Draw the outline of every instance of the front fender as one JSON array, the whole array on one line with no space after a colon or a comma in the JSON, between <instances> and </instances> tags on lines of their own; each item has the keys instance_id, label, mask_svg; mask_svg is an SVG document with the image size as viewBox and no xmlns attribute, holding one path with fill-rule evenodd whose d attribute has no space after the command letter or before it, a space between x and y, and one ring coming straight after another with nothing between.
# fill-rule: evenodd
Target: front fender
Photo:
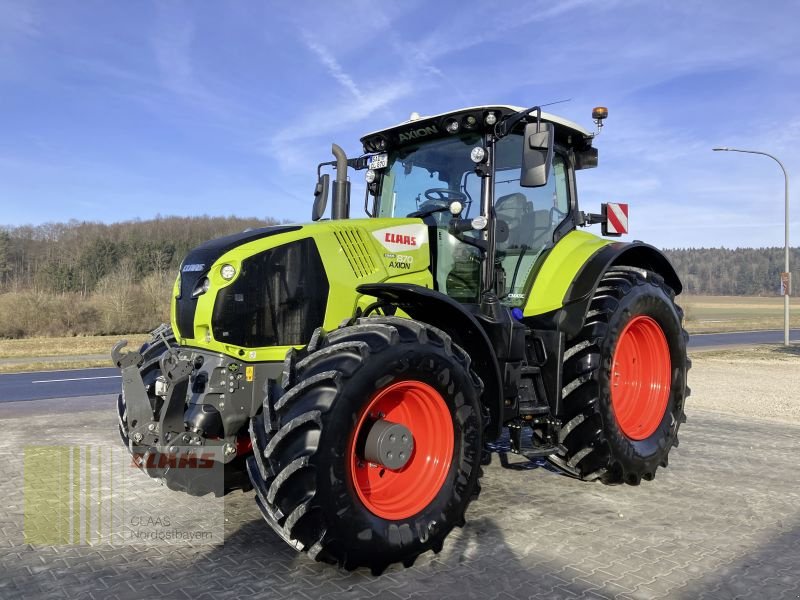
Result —
<instances>
[{"instance_id":1,"label":"front fender","mask_svg":"<svg viewBox=\"0 0 800 600\"><path fill-rule=\"evenodd\" d=\"M414 284L389 283L362 284L356 289L359 293L378 298L397 306L413 319L430 324L448 333L456 344L463 348L471 357L473 367L484 383L482 401L489 411L491 420L486 431L489 439L497 438L501 434L502 428L503 391L501 374L495 351L486 333L477 320L464 306L440 292Z\"/></svg>"}]
</instances>

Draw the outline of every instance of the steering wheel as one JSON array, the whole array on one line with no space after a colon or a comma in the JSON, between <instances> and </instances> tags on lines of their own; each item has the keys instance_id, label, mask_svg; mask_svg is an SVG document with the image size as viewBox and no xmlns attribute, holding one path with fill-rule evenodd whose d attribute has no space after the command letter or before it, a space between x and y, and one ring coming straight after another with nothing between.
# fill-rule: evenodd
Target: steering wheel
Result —
<instances>
[{"instance_id":1,"label":"steering wheel","mask_svg":"<svg viewBox=\"0 0 800 600\"><path fill-rule=\"evenodd\" d=\"M460 191L447 188L433 188L425 191L424 195L426 199L435 202L447 202L448 204L453 201L458 201L465 203L468 199L466 194Z\"/></svg>"}]
</instances>

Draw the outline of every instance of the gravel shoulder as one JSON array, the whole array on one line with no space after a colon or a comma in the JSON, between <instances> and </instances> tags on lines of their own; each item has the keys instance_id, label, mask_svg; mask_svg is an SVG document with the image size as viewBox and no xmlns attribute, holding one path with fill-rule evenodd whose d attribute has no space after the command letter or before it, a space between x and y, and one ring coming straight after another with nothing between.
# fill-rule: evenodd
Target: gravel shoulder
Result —
<instances>
[{"instance_id":1,"label":"gravel shoulder","mask_svg":"<svg viewBox=\"0 0 800 600\"><path fill-rule=\"evenodd\" d=\"M693 408L746 417L760 418L790 423L800 424L800 346L785 348L781 346L759 346L755 347L692 352L693 366L689 374L689 385L693 391L687 405L687 412L691 413Z\"/></svg>"}]
</instances>

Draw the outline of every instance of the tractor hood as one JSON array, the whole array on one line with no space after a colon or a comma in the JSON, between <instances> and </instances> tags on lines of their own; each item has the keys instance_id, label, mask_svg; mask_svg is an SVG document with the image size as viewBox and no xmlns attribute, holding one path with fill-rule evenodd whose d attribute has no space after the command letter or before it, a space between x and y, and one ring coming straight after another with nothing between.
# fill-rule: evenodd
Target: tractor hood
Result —
<instances>
[{"instance_id":1,"label":"tractor hood","mask_svg":"<svg viewBox=\"0 0 800 600\"><path fill-rule=\"evenodd\" d=\"M173 291L172 324L179 344L226 355L247 362L283 360L288 349L306 344L317 327L332 329L351 316L362 301L356 289L359 284L398 281L431 287L429 227L418 218L396 219L332 220L300 225L267 227L209 241L192 250L184 260ZM374 302L374 298L363 298L364 307Z\"/></svg>"},{"instance_id":2,"label":"tractor hood","mask_svg":"<svg viewBox=\"0 0 800 600\"><path fill-rule=\"evenodd\" d=\"M204 272L222 255L237 246L281 233L299 230L300 226L292 226L272 226L248 230L208 241L190 251L182 263L180 272Z\"/></svg>"},{"instance_id":3,"label":"tractor hood","mask_svg":"<svg viewBox=\"0 0 800 600\"><path fill-rule=\"evenodd\" d=\"M178 301L175 308L175 323L177 327L177 332L181 337L188 338L194 337L193 332L193 327L198 298L193 294L201 280L207 276L212 265L225 253L244 244L282 233L292 232L298 230L300 226L273 226L249 230L208 241L190 251L180 266L179 288L176 297Z\"/></svg>"}]
</instances>

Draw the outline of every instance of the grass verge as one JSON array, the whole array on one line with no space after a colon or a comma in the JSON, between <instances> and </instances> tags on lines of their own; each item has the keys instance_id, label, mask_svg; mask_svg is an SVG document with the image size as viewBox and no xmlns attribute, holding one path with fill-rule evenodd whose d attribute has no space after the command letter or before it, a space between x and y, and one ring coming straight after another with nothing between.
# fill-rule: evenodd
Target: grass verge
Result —
<instances>
[{"instance_id":1,"label":"grass verge","mask_svg":"<svg viewBox=\"0 0 800 600\"><path fill-rule=\"evenodd\" d=\"M6 364L0 363L0 374L24 372L47 371L53 371L102 367L114 367L110 359L104 360L81 360L81 359L61 361L37 361L33 359L29 362L18 363L18 362Z\"/></svg>"},{"instance_id":2,"label":"grass verge","mask_svg":"<svg viewBox=\"0 0 800 600\"><path fill-rule=\"evenodd\" d=\"M96 354L105 354L109 356L108 362L110 365L110 350L121 339L127 339L129 343L129 348L137 348L151 337L147 334L132 334L127 336L96 336L74 337L52 337L17 339L0 339L0 359L9 358L28 358L74 356L80 356Z\"/></svg>"},{"instance_id":3,"label":"grass verge","mask_svg":"<svg viewBox=\"0 0 800 600\"><path fill-rule=\"evenodd\" d=\"M784 325L784 316L783 298L779 296L766 297L700 296L680 295L677 300L685 312L685 326L689 333L704 333L769 329L782 329ZM790 314L790 325L794 328L800 327L800 309L795 305Z\"/></svg>"}]
</instances>

